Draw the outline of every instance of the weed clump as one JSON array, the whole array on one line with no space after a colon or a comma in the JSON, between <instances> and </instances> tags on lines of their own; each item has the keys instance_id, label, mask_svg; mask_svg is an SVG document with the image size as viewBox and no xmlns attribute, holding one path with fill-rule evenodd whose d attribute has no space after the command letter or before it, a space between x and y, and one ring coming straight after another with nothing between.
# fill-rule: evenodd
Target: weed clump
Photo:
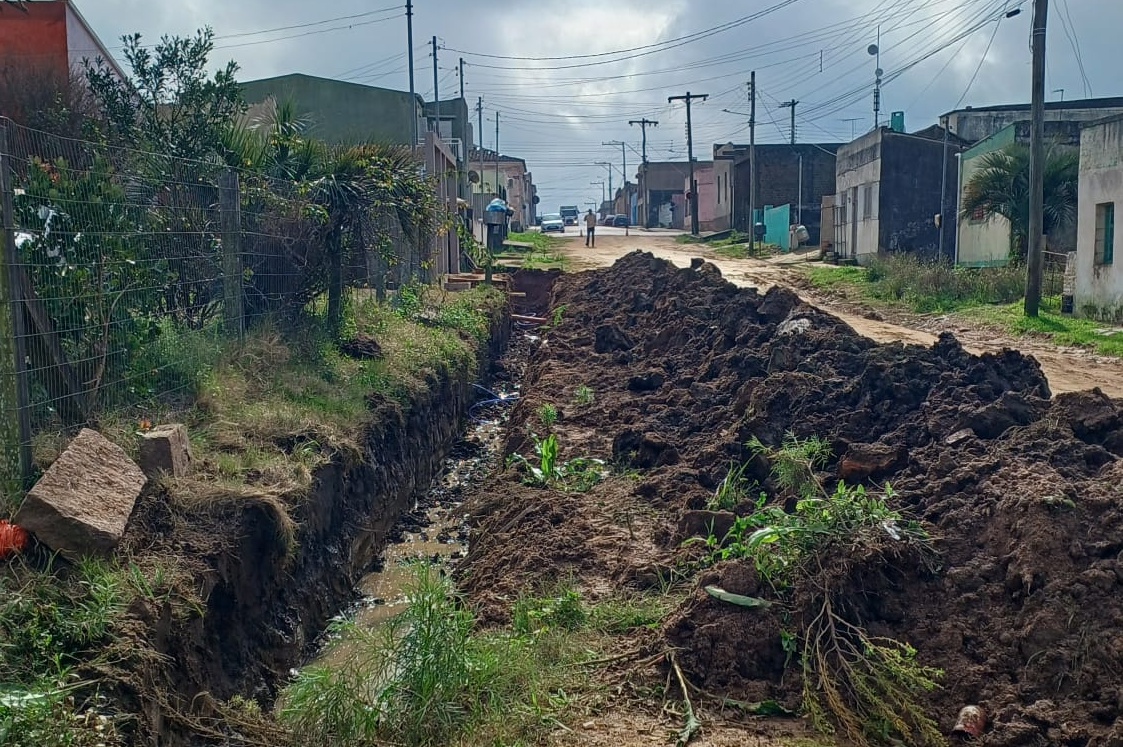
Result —
<instances>
[{"instance_id":1,"label":"weed clump","mask_svg":"<svg viewBox=\"0 0 1123 747\"><path fill-rule=\"evenodd\" d=\"M827 491L815 473L830 457L826 444L816 439L800 441L789 436L779 449L769 449L756 440L749 447L772 462L772 478L786 493L798 495L792 512L771 504L763 493L750 514L738 518L722 541L710 537L711 560L741 560L751 562L760 578L779 599L779 605L797 629L784 635L784 649L800 657L803 686L803 707L818 729L832 734L837 728L858 745L883 744L893 739L915 746L943 744L943 739L934 721L924 711L918 698L936 687L942 672L918 663L916 650L904 642L872 635L862 626L862 596L879 583L887 583L886 571L911 563L932 572L937 562L927 531L889 505L895 496L888 485L880 495L840 482L833 491Z\"/></svg>"}]
</instances>

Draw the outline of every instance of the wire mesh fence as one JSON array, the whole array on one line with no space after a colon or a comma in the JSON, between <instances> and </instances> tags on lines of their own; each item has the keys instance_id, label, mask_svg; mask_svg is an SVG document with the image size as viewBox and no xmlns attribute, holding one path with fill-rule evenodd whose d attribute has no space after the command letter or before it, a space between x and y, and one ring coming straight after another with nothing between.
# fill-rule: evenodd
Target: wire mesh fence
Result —
<instances>
[{"instance_id":1,"label":"wire mesh fence","mask_svg":"<svg viewBox=\"0 0 1123 747\"><path fill-rule=\"evenodd\" d=\"M31 435L45 428L72 428L95 421L100 412L157 400L174 400L188 385L178 347L184 333L232 337L267 318L301 313L332 281L384 295L387 288L424 275L432 236L407 236L384 210L353 222L347 236L333 235L326 220L297 183L224 166L56 136L0 119L0 192L3 198L3 263L0 282L0 485L7 492L18 492L31 471Z\"/></svg>"}]
</instances>

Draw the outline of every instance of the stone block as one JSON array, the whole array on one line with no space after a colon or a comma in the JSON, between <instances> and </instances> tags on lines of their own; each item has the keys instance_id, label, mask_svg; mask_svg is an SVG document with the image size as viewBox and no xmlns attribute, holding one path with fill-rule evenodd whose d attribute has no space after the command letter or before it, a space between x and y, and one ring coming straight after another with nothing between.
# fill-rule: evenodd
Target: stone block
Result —
<instances>
[{"instance_id":1,"label":"stone block","mask_svg":"<svg viewBox=\"0 0 1123 747\"><path fill-rule=\"evenodd\" d=\"M166 475L178 478L187 476L190 472L193 460L187 430L183 424L168 424L158 426L144 434L140 447L139 460L140 466L145 475L150 478Z\"/></svg>"},{"instance_id":2,"label":"stone block","mask_svg":"<svg viewBox=\"0 0 1123 747\"><path fill-rule=\"evenodd\" d=\"M128 456L123 449L92 430L83 429L30 491L14 518L14 522L25 528L46 546L72 559L93 555L107 555L114 549L123 535L134 505L146 482L145 474Z\"/></svg>"}]
</instances>

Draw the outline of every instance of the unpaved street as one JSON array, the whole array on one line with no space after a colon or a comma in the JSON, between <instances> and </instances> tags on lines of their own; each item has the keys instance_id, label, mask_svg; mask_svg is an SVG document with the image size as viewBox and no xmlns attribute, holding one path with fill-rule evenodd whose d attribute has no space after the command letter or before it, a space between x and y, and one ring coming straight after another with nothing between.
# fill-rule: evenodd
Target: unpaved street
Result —
<instances>
[{"instance_id":1,"label":"unpaved street","mask_svg":"<svg viewBox=\"0 0 1123 747\"><path fill-rule=\"evenodd\" d=\"M773 285L787 286L815 305L840 318L862 335L879 342L900 342L927 345L934 343L941 332L951 331L970 352L978 354L1012 348L1033 356L1040 363L1054 393L1088 390L1097 387L1112 397L1123 397L1123 361L1096 355L1082 349L1064 348L1028 337L1014 338L994 329L968 325L953 317L918 317L902 314L902 318L908 317L907 326L869 318L850 306L820 297L807 289L791 266L752 259L737 260L720 257L700 245L683 245L675 243L675 235L668 232L649 232L632 229L630 236L625 236L623 229L597 228L597 247L588 249L580 237L572 237L564 249L574 270L590 269L610 265L626 253L637 250L649 251L680 266L688 266L692 258L702 256L720 268L725 278L736 285L756 287L763 292Z\"/></svg>"}]
</instances>

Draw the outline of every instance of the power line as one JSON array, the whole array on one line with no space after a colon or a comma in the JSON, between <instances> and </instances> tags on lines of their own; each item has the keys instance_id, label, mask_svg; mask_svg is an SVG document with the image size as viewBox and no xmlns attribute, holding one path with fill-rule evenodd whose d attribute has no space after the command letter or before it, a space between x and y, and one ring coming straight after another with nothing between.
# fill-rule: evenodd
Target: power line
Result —
<instances>
[{"instance_id":1,"label":"power line","mask_svg":"<svg viewBox=\"0 0 1123 747\"><path fill-rule=\"evenodd\" d=\"M967 96L981 69L989 53L1001 25L1001 17L995 21L995 27L987 44L976 68L965 88L963 93L957 101L953 109L958 109Z\"/></svg>"},{"instance_id":2,"label":"power line","mask_svg":"<svg viewBox=\"0 0 1123 747\"><path fill-rule=\"evenodd\" d=\"M1085 97L1090 98L1092 94L1092 88L1086 72L1078 39L1075 25L1072 19L1069 5L1067 0L1060 0L1060 7L1061 13L1058 13L1063 30L1073 50L1083 84Z\"/></svg>"}]
</instances>

